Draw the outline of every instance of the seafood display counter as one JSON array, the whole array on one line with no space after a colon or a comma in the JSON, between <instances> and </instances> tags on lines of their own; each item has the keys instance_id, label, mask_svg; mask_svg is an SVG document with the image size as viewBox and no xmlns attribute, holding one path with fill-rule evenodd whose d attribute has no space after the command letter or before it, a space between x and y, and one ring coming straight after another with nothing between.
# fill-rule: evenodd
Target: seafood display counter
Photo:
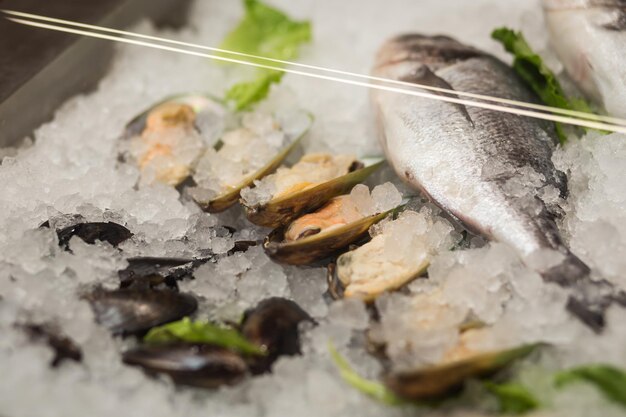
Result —
<instances>
[{"instance_id":1,"label":"seafood display counter","mask_svg":"<svg viewBox=\"0 0 626 417\"><path fill-rule=\"evenodd\" d=\"M626 55L624 0L385 0L297 0L0 0L0 416L105 417L115 414L142 417L346 417L466 416L619 417L626 406L626 263L620 253L626 246L626 190L623 186L626 140L622 101L626 90ZM603 46L590 54L587 42Z\"/></svg>"}]
</instances>

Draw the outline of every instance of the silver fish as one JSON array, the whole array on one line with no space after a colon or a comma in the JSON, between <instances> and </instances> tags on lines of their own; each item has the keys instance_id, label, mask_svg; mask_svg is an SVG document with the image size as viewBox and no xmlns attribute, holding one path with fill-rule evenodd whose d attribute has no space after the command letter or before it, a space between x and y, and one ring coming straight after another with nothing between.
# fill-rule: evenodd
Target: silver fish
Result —
<instances>
[{"instance_id":1,"label":"silver fish","mask_svg":"<svg viewBox=\"0 0 626 417\"><path fill-rule=\"evenodd\" d=\"M626 0L543 0L546 23L550 34L551 44L569 75L585 93L606 109L609 114L626 118Z\"/></svg>"},{"instance_id":2,"label":"silver fish","mask_svg":"<svg viewBox=\"0 0 626 417\"><path fill-rule=\"evenodd\" d=\"M567 192L566 176L554 167L550 157L557 143L553 125L535 119L478 108L446 103L403 94L372 90L372 100L376 112L381 142L389 162L401 178L428 197L445 211L462 222L467 229L491 239L507 243L518 251L522 259L531 260L534 253L546 249L557 250L562 258L556 265L543 266L527 262L547 280L572 290L567 308L597 332L603 327L605 310L615 298L611 285L604 281L591 281L589 268L565 246L555 222L560 210L553 204L547 204L542 197L556 190L565 199ZM379 51L373 72L375 76L527 102L537 101L534 96L507 65L490 55L445 36L428 36L410 34L397 37L385 43Z\"/></svg>"}]
</instances>

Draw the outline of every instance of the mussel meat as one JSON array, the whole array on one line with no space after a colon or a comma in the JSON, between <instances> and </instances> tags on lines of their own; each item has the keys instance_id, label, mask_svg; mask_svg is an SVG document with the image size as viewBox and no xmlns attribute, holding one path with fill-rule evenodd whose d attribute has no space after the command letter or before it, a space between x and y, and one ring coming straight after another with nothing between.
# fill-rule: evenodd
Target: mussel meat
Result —
<instances>
[{"instance_id":1,"label":"mussel meat","mask_svg":"<svg viewBox=\"0 0 626 417\"><path fill-rule=\"evenodd\" d=\"M207 96L196 94L185 94L169 98L156 104L132 120L127 126L124 137L130 140L122 142L122 159L131 158L141 170L141 181L145 183L159 182L175 186L181 183L189 177L195 164L207 145L207 141L214 140L204 130L216 130L214 136L221 132L226 111L220 103Z\"/></svg>"},{"instance_id":2,"label":"mussel meat","mask_svg":"<svg viewBox=\"0 0 626 417\"><path fill-rule=\"evenodd\" d=\"M388 188L387 198L374 202L367 186L361 185L354 187L350 195L335 197L323 207L315 212L303 216L293 222L289 226L274 230L265 240L264 247L269 256L278 261L296 265L308 264L325 258L353 243L367 236L367 232L371 226L384 218L400 205L402 201L402 197L392 184L388 183L373 189L375 193L379 187Z\"/></svg>"},{"instance_id":3,"label":"mussel meat","mask_svg":"<svg viewBox=\"0 0 626 417\"><path fill-rule=\"evenodd\" d=\"M153 114L159 115L159 112L153 112L154 110L172 105L183 105L192 111L194 115L190 115L187 110L183 110L185 117L167 117L161 122L158 117L153 123L171 125L175 125L190 119L192 119L197 129L203 131L209 128L217 128L222 124L227 112L225 107L216 99L204 94L195 93L173 95L153 105L131 120L126 126L124 134L124 139L130 139L135 136L141 134L144 130L148 128L148 118ZM216 133L216 137L221 132L221 128Z\"/></svg>"},{"instance_id":4,"label":"mussel meat","mask_svg":"<svg viewBox=\"0 0 626 417\"><path fill-rule=\"evenodd\" d=\"M430 208L424 207L419 211L405 210L394 220L383 221L372 227L370 231L373 240L340 256L337 260L335 273L337 277L330 282L342 286L341 292L345 298L355 297L369 302L385 291L397 290L424 273L431 260L438 252L448 250L460 236L454 232L453 227L447 221L433 216Z\"/></svg>"}]
</instances>

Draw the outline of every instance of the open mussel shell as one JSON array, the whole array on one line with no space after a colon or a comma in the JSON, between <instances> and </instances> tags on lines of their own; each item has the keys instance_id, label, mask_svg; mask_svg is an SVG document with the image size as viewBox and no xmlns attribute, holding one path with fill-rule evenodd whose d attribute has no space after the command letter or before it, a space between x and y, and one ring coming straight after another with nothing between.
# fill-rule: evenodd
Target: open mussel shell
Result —
<instances>
[{"instance_id":1,"label":"open mussel shell","mask_svg":"<svg viewBox=\"0 0 626 417\"><path fill-rule=\"evenodd\" d=\"M193 109L196 114L205 113L213 113L222 118L226 115L226 107L217 99L205 94L197 93L185 93L167 97L151 106L135 117L126 125L125 129L124 138L129 138L141 134L145 128L147 118L150 112L159 106L170 103L174 103L187 104Z\"/></svg>"},{"instance_id":2,"label":"open mussel shell","mask_svg":"<svg viewBox=\"0 0 626 417\"><path fill-rule=\"evenodd\" d=\"M227 209L236 203L239 199L241 190L245 188L253 185L254 181L262 178L274 172L282 163L285 159L298 145L307 132L313 120L312 116L308 115L310 122L306 128L298 132L291 133L289 139L289 144L285 147L263 167L245 177L240 183L235 186L231 187L225 192L218 196L210 200L201 200L194 197L194 201L205 211L212 213L221 212Z\"/></svg>"},{"instance_id":3,"label":"open mussel shell","mask_svg":"<svg viewBox=\"0 0 626 417\"><path fill-rule=\"evenodd\" d=\"M140 366L147 372L151 374L167 374L178 384L207 388L215 388L222 385L232 385L242 379L248 372L248 367L244 359L237 353L231 350L206 344L192 344L177 343L173 344L166 344L146 345L123 352L123 362L130 365Z\"/></svg>"},{"instance_id":4,"label":"open mussel shell","mask_svg":"<svg viewBox=\"0 0 626 417\"><path fill-rule=\"evenodd\" d=\"M262 226L276 228L287 224L301 215L318 209L334 197L347 193L356 185L360 183L384 164L384 158L367 158L360 161L364 166L347 174L294 193L287 194L271 200L267 204L248 206L242 200L242 204L245 208L247 218L253 223Z\"/></svg>"},{"instance_id":5,"label":"open mussel shell","mask_svg":"<svg viewBox=\"0 0 626 417\"><path fill-rule=\"evenodd\" d=\"M485 377L493 374L503 369L516 360L526 356L540 345L532 344L501 351L484 353L464 359L444 364L420 369L413 371L392 372L384 376L384 384L400 397L410 400L424 400L440 398L461 388L466 379Z\"/></svg>"},{"instance_id":6,"label":"open mussel shell","mask_svg":"<svg viewBox=\"0 0 626 417\"><path fill-rule=\"evenodd\" d=\"M290 356L300 354L299 324L306 321L313 323L315 321L299 305L290 300L277 297L272 297L262 301L255 307L246 311L241 326L241 333L249 341L264 348L268 355L251 358L250 368L254 374L268 371L275 360L280 356L285 355Z\"/></svg>"},{"instance_id":7,"label":"open mussel shell","mask_svg":"<svg viewBox=\"0 0 626 417\"><path fill-rule=\"evenodd\" d=\"M373 274L367 282L354 282L351 271L355 263L364 262L366 263L360 267L367 265L367 259L356 255L356 249L346 252L338 257L336 263L333 267L328 269L327 281L329 286L328 293L334 298L358 298L365 302L373 302L377 297L385 292L399 290L407 284L424 274L429 264L428 260L424 260L420 265L409 268L404 268L391 276L383 273ZM374 243L378 244L372 240L363 246Z\"/></svg>"},{"instance_id":8,"label":"open mussel shell","mask_svg":"<svg viewBox=\"0 0 626 417\"><path fill-rule=\"evenodd\" d=\"M96 317L96 321L107 328L114 334L134 334L144 332L156 326L180 319L193 313L197 308L197 300L190 295L169 290L145 289L125 289L109 291L99 288L83 297L89 301Z\"/></svg>"},{"instance_id":9,"label":"open mussel shell","mask_svg":"<svg viewBox=\"0 0 626 417\"><path fill-rule=\"evenodd\" d=\"M369 216L333 229L299 239L294 241L286 242L284 238L287 227L282 227L271 232L266 238L263 245L266 252L271 258L279 262L294 265L306 265L325 258L366 236L370 227L387 216L391 211L381 213Z\"/></svg>"}]
</instances>

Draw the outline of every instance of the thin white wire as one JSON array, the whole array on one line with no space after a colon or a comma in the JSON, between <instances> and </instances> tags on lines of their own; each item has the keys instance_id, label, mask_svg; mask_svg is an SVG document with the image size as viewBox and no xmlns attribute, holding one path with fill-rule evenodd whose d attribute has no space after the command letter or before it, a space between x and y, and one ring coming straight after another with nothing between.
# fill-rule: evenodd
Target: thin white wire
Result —
<instances>
[{"instance_id":1,"label":"thin white wire","mask_svg":"<svg viewBox=\"0 0 626 417\"><path fill-rule=\"evenodd\" d=\"M476 107L513 114L595 129L622 133L626 133L626 127L606 123L584 120L563 116L552 115L540 112L509 107L486 103L449 97L431 93L386 86L365 82L344 79L336 77L317 74L286 68L268 65L199 52L131 39L54 25L9 17L9 20L25 25L101 39L147 47L195 56L260 68L278 71L320 79L385 91L399 93L417 97L432 99L440 101Z\"/></svg>"},{"instance_id":2,"label":"thin white wire","mask_svg":"<svg viewBox=\"0 0 626 417\"><path fill-rule=\"evenodd\" d=\"M418 88L429 91L434 91L461 97L467 97L525 108L597 121L601 121L619 125L626 126L626 120L618 118L572 110L553 107L534 103L530 103L449 89L422 84L373 76L324 67L276 59L218 48L132 32L44 16L11 10L1 9L5 14L49 22L63 24L76 27L90 29L161 42L204 50L244 57L258 60L314 70L402 86L413 89Z\"/></svg>"}]
</instances>

